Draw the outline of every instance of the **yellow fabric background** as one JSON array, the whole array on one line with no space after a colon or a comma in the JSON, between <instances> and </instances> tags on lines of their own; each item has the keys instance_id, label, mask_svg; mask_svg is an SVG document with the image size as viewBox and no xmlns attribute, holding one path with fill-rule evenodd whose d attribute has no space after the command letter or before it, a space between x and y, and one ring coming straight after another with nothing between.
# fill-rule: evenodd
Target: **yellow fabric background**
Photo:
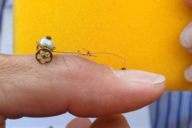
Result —
<instances>
[{"instance_id":1,"label":"yellow fabric background","mask_svg":"<svg viewBox=\"0 0 192 128\"><path fill-rule=\"evenodd\" d=\"M42 37L48 35L52 36L56 44L57 50L70 51L76 51L82 48L85 48L94 52L102 51L119 54L127 58L128 69L140 69L163 74L168 78L167 83L168 83L167 90L188 90L192 88L189 83L184 80L183 73L184 69L192 63L192 58L179 43L179 35L184 26L191 20L192 10L181 0L99 0L20 0L15 0L14 17L14 30L15 53L18 54L35 54L36 42ZM95 59L100 63L105 63L118 68L122 65L122 61L114 56L106 55L98 55Z\"/></svg>"}]
</instances>

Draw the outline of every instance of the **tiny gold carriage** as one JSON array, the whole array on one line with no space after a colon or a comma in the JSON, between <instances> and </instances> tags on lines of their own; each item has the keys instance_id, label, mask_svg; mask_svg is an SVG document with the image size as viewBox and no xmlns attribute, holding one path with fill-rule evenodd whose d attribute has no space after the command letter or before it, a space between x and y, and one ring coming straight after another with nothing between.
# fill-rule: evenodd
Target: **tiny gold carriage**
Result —
<instances>
[{"instance_id":1,"label":"tiny gold carriage","mask_svg":"<svg viewBox=\"0 0 192 128\"><path fill-rule=\"evenodd\" d=\"M117 57L123 61L123 68L122 66L121 70L126 70L126 59L120 55L114 53L106 52L90 52L90 51L83 48L83 52L80 50L79 50L76 52L70 52L56 51L55 48L54 44L51 38L51 37L48 36L43 38L38 42L37 43L37 47L36 60L41 64L46 64L51 62L53 58L53 52L56 53L72 54L74 55L90 57L92 56L96 56L96 54L100 54L116 56Z\"/></svg>"}]
</instances>

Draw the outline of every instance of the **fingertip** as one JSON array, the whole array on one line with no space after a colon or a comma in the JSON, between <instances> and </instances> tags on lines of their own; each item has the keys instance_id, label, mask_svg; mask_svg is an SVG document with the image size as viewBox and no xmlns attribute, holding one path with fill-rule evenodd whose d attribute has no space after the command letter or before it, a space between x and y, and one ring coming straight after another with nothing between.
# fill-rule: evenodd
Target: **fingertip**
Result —
<instances>
[{"instance_id":1,"label":"fingertip","mask_svg":"<svg viewBox=\"0 0 192 128\"><path fill-rule=\"evenodd\" d=\"M66 128L89 128L91 125L91 121L89 119L85 118L76 118L74 119L68 124Z\"/></svg>"},{"instance_id":2,"label":"fingertip","mask_svg":"<svg viewBox=\"0 0 192 128\"><path fill-rule=\"evenodd\" d=\"M123 115L114 115L112 116L99 118L92 124L90 128L129 128L129 125L126 119Z\"/></svg>"},{"instance_id":3,"label":"fingertip","mask_svg":"<svg viewBox=\"0 0 192 128\"><path fill-rule=\"evenodd\" d=\"M188 49L191 49L192 47L192 35L191 37L192 33L192 23L188 24L190 25L187 25L181 33L180 37L180 41L182 46Z\"/></svg>"},{"instance_id":4,"label":"fingertip","mask_svg":"<svg viewBox=\"0 0 192 128\"><path fill-rule=\"evenodd\" d=\"M192 6L192 0L185 0L187 3L188 4L191 6Z\"/></svg>"},{"instance_id":5,"label":"fingertip","mask_svg":"<svg viewBox=\"0 0 192 128\"><path fill-rule=\"evenodd\" d=\"M118 71L118 76L122 79L123 79L127 82L127 86L129 86L129 90L133 89L134 90L128 92L133 94L132 95L135 99L135 107L132 107L136 109L137 109L146 105L154 101L160 97L163 93L165 89L166 85L166 77L162 75L157 74L143 71L135 70L131 70L127 71ZM141 95L139 95L140 93ZM140 96L142 95L142 97ZM139 103L136 103L137 102Z\"/></svg>"},{"instance_id":6,"label":"fingertip","mask_svg":"<svg viewBox=\"0 0 192 128\"><path fill-rule=\"evenodd\" d=\"M91 89L88 84L89 92L86 94L88 95L82 94L87 97L80 98L78 97L82 97L82 95L79 96L75 96L75 102L70 105L70 112L76 115L86 116L90 115L94 117L100 117L117 113L122 113L132 111L140 108L145 106L154 101L160 97L164 91L165 87L165 82L166 80L164 76L152 73L150 73L142 71L134 70L116 71L112 70L113 74L108 74L107 76L103 75L103 79L101 84L98 79L94 80L95 82L91 84L96 84L95 86L91 85ZM74 106L78 103L78 107ZM98 85L102 85L103 86L98 86ZM84 92L85 94L85 89L84 88ZM73 93L76 94L78 93ZM83 104L81 103L84 102Z\"/></svg>"},{"instance_id":7,"label":"fingertip","mask_svg":"<svg viewBox=\"0 0 192 128\"><path fill-rule=\"evenodd\" d=\"M192 66L191 66L185 70L184 75L185 79L189 82L192 82Z\"/></svg>"}]
</instances>

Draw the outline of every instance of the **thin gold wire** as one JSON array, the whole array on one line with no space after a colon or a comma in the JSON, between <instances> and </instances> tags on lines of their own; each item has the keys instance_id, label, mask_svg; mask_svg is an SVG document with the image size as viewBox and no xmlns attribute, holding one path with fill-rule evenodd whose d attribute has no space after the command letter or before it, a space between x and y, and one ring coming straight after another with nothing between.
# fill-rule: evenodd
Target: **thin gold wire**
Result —
<instances>
[{"instance_id":1,"label":"thin gold wire","mask_svg":"<svg viewBox=\"0 0 192 128\"><path fill-rule=\"evenodd\" d=\"M111 55L115 56L122 60L123 61L123 65L122 69L126 69L127 65L127 62L125 58L120 55L114 53L106 52L91 52L88 50L84 49L82 49L86 51L86 53L83 53L79 51L75 52L69 52L57 51L55 50L52 52L56 53L71 54L76 55L91 56L95 56L96 58L96 55L100 54Z\"/></svg>"}]
</instances>

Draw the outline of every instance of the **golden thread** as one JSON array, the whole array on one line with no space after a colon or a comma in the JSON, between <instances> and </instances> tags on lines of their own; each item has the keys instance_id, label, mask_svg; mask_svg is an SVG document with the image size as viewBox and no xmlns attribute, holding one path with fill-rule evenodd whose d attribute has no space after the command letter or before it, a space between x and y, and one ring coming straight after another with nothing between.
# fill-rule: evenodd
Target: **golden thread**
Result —
<instances>
[{"instance_id":1,"label":"golden thread","mask_svg":"<svg viewBox=\"0 0 192 128\"><path fill-rule=\"evenodd\" d=\"M76 55L89 56L87 57L91 56L96 57L96 55L100 54L105 55L110 55L115 56L122 60L123 61L123 65L122 70L126 70L127 64L127 62L125 58L118 54L113 53L109 52L91 52L88 50L84 48L82 49L85 50L85 53L84 53L79 50L76 52L69 52L57 51L55 50L52 52L56 53L71 54Z\"/></svg>"}]
</instances>

